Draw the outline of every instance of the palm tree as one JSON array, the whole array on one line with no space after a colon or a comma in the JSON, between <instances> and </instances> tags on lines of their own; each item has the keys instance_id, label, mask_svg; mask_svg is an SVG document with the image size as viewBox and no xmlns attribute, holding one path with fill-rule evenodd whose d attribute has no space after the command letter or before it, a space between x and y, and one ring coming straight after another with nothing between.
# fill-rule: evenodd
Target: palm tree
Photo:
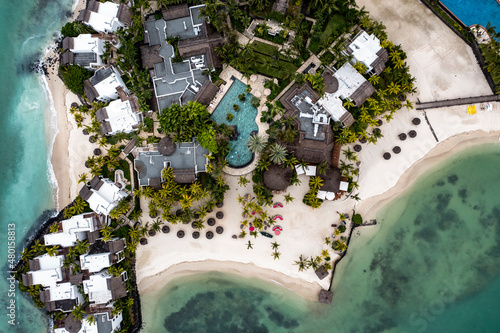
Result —
<instances>
[{"instance_id":1,"label":"palm tree","mask_svg":"<svg viewBox=\"0 0 500 333\"><path fill-rule=\"evenodd\" d=\"M286 194L284 197L285 203L287 203L287 204L291 202L293 202L294 199L296 199L292 197L291 194Z\"/></svg>"},{"instance_id":2,"label":"palm tree","mask_svg":"<svg viewBox=\"0 0 500 333\"><path fill-rule=\"evenodd\" d=\"M281 258L280 257L281 253L276 250L272 253L272 255L274 260Z\"/></svg>"},{"instance_id":3,"label":"palm tree","mask_svg":"<svg viewBox=\"0 0 500 333\"><path fill-rule=\"evenodd\" d=\"M249 150L253 153L261 153L265 148L267 144L267 140L262 136L255 134L251 136L250 137L248 141L248 146Z\"/></svg>"},{"instance_id":4,"label":"palm tree","mask_svg":"<svg viewBox=\"0 0 500 333\"><path fill-rule=\"evenodd\" d=\"M358 159L354 151L351 150L350 147L348 147L344 150L342 150L346 159L350 161L356 162Z\"/></svg>"},{"instance_id":5,"label":"palm tree","mask_svg":"<svg viewBox=\"0 0 500 333\"><path fill-rule=\"evenodd\" d=\"M78 182L79 184L82 183L86 183L88 178L88 175L85 173L83 173L78 176L79 178Z\"/></svg>"},{"instance_id":6,"label":"palm tree","mask_svg":"<svg viewBox=\"0 0 500 333\"><path fill-rule=\"evenodd\" d=\"M347 244L345 238L346 237L341 237L341 239L334 242L333 246L332 244L332 249L336 251L340 251L342 252L346 250L347 248Z\"/></svg>"},{"instance_id":7,"label":"palm tree","mask_svg":"<svg viewBox=\"0 0 500 333\"><path fill-rule=\"evenodd\" d=\"M72 316L77 320L81 321L85 312L82 304L78 304L80 305L76 305L71 312Z\"/></svg>"},{"instance_id":8,"label":"palm tree","mask_svg":"<svg viewBox=\"0 0 500 333\"><path fill-rule=\"evenodd\" d=\"M96 317L95 319L94 315L89 315L86 319L87 323L90 325L92 325L96 323Z\"/></svg>"},{"instance_id":9,"label":"palm tree","mask_svg":"<svg viewBox=\"0 0 500 333\"><path fill-rule=\"evenodd\" d=\"M304 259L302 254L301 256L300 254L299 259L299 260L294 262L295 265L298 265L298 269L300 273L301 272L306 268L306 264L307 258Z\"/></svg>"},{"instance_id":10,"label":"palm tree","mask_svg":"<svg viewBox=\"0 0 500 333\"><path fill-rule=\"evenodd\" d=\"M245 177L247 176L239 176L238 179L238 184L241 186L245 187L251 182Z\"/></svg>"},{"instance_id":11,"label":"palm tree","mask_svg":"<svg viewBox=\"0 0 500 333\"><path fill-rule=\"evenodd\" d=\"M48 248L47 249L47 254L52 257L56 256L58 252L58 248L59 250L60 246L56 245Z\"/></svg>"},{"instance_id":12,"label":"palm tree","mask_svg":"<svg viewBox=\"0 0 500 333\"><path fill-rule=\"evenodd\" d=\"M273 250L277 250L280 245L275 241L276 242L271 243L272 248Z\"/></svg>"},{"instance_id":13,"label":"palm tree","mask_svg":"<svg viewBox=\"0 0 500 333\"><path fill-rule=\"evenodd\" d=\"M314 176L310 178L310 180L309 184L311 188L315 189L319 189L323 184L323 179L318 176Z\"/></svg>"},{"instance_id":14,"label":"palm tree","mask_svg":"<svg viewBox=\"0 0 500 333\"><path fill-rule=\"evenodd\" d=\"M284 162L285 161L287 152L285 147L283 145L276 143L275 143L270 147L269 154L270 161L276 164L280 164Z\"/></svg>"},{"instance_id":15,"label":"palm tree","mask_svg":"<svg viewBox=\"0 0 500 333\"><path fill-rule=\"evenodd\" d=\"M253 246L251 245L253 245L250 241L250 239L247 244L247 249L253 249Z\"/></svg>"},{"instance_id":16,"label":"palm tree","mask_svg":"<svg viewBox=\"0 0 500 333\"><path fill-rule=\"evenodd\" d=\"M318 165L317 170L318 168L318 174L321 174L326 175L326 172L328 168L328 162L326 161L325 160L322 164Z\"/></svg>"}]
</instances>

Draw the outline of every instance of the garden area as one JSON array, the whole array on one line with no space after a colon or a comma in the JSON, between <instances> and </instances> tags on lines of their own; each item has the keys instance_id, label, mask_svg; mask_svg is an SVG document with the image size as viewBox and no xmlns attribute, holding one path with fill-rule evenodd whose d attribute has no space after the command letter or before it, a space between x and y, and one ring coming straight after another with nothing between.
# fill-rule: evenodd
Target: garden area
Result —
<instances>
[{"instance_id":1,"label":"garden area","mask_svg":"<svg viewBox=\"0 0 500 333\"><path fill-rule=\"evenodd\" d=\"M255 41L250 45L253 45L254 53L255 54L253 66L256 72L264 75L281 79L285 79L291 77L296 71L298 67L287 59L287 57L283 55L277 47L260 42Z\"/></svg>"},{"instance_id":2,"label":"garden area","mask_svg":"<svg viewBox=\"0 0 500 333\"><path fill-rule=\"evenodd\" d=\"M339 14L334 14L331 18L326 25L324 29L320 34L316 32L312 37L309 46L309 50L315 54L318 54L326 45L330 45L333 41L344 33L348 30L345 20L343 16Z\"/></svg>"}]
</instances>

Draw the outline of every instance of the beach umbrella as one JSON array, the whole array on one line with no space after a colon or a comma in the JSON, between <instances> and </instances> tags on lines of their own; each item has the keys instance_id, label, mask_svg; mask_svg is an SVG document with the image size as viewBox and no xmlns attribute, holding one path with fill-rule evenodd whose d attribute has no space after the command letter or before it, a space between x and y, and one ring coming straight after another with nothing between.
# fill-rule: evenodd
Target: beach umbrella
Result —
<instances>
[{"instance_id":1,"label":"beach umbrella","mask_svg":"<svg viewBox=\"0 0 500 333\"><path fill-rule=\"evenodd\" d=\"M73 102L70 107L73 108L78 108L78 104L75 102Z\"/></svg>"},{"instance_id":2,"label":"beach umbrella","mask_svg":"<svg viewBox=\"0 0 500 333\"><path fill-rule=\"evenodd\" d=\"M177 237L179 238L183 238L185 234L183 230L179 230L177 233Z\"/></svg>"},{"instance_id":3,"label":"beach umbrella","mask_svg":"<svg viewBox=\"0 0 500 333\"><path fill-rule=\"evenodd\" d=\"M89 132L85 129L83 129L82 132L84 135L89 135Z\"/></svg>"},{"instance_id":4,"label":"beach umbrella","mask_svg":"<svg viewBox=\"0 0 500 333\"><path fill-rule=\"evenodd\" d=\"M389 160L391 158L391 154L389 152L385 152L387 153L384 153L383 157L385 160Z\"/></svg>"},{"instance_id":5,"label":"beach umbrella","mask_svg":"<svg viewBox=\"0 0 500 333\"><path fill-rule=\"evenodd\" d=\"M395 154L399 154L401 152L401 148L399 146L395 146L392 150Z\"/></svg>"},{"instance_id":6,"label":"beach umbrella","mask_svg":"<svg viewBox=\"0 0 500 333\"><path fill-rule=\"evenodd\" d=\"M223 212L220 211L216 213L216 218L218 219L222 219L224 216Z\"/></svg>"},{"instance_id":7,"label":"beach umbrella","mask_svg":"<svg viewBox=\"0 0 500 333\"><path fill-rule=\"evenodd\" d=\"M165 233L169 233L170 231L170 230L169 226L163 226L162 228L162 232Z\"/></svg>"},{"instance_id":8,"label":"beach umbrella","mask_svg":"<svg viewBox=\"0 0 500 333\"><path fill-rule=\"evenodd\" d=\"M141 238L140 240L140 244L143 245L149 244L148 243L148 242L146 238Z\"/></svg>"},{"instance_id":9,"label":"beach umbrella","mask_svg":"<svg viewBox=\"0 0 500 333\"><path fill-rule=\"evenodd\" d=\"M212 239L213 237L214 236L212 231L208 231L206 234L206 238L208 239Z\"/></svg>"},{"instance_id":10,"label":"beach umbrella","mask_svg":"<svg viewBox=\"0 0 500 333\"><path fill-rule=\"evenodd\" d=\"M412 123L415 125L419 125L421 122L420 118L413 118Z\"/></svg>"},{"instance_id":11,"label":"beach umbrella","mask_svg":"<svg viewBox=\"0 0 500 333\"><path fill-rule=\"evenodd\" d=\"M218 234L222 234L224 230L223 227L219 226L216 228L216 233Z\"/></svg>"},{"instance_id":12,"label":"beach umbrella","mask_svg":"<svg viewBox=\"0 0 500 333\"><path fill-rule=\"evenodd\" d=\"M357 144L358 145L355 145L353 149L354 149L355 152L360 152L362 149L361 145Z\"/></svg>"},{"instance_id":13,"label":"beach umbrella","mask_svg":"<svg viewBox=\"0 0 500 333\"><path fill-rule=\"evenodd\" d=\"M94 148L93 154L97 156L101 155L102 153L102 152L100 148L96 148L95 150Z\"/></svg>"},{"instance_id":14,"label":"beach umbrella","mask_svg":"<svg viewBox=\"0 0 500 333\"><path fill-rule=\"evenodd\" d=\"M90 136L89 138L89 142L91 143L95 143L97 140L97 136L93 135L95 136Z\"/></svg>"},{"instance_id":15,"label":"beach umbrella","mask_svg":"<svg viewBox=\"0 0 500 333\"><path fill-rule=\"evenodd\" d=\"M359 139L360 143L364 144L365 143L367 142L367 139L360 139L360 141Z\"/></svg>"},{"instance_id":16,"label":"beach umbrella","mask_svg":"<svg viewBox=\"0 0 500 333\"><path fill-rule=\"evenodd\" d=\"M216 225L215 224L215 220L214 218L210 218L207 220L207 224L210 226Z\"/></svg>"},{"instance_id":17,"label":"beach umbrella","mask_svg":"<svg viewBox=\"0 0 500 333\"><path fill-rule=\"evenodd\" d=\"M195 239L198 239L200 235L201 234L197 231L196 231L192 233L192 237Z\"/></svg>"},{"instance_id":18,"label":"beach umbrella","mask_svg":"<svg viewBox=\"0 0 500 333\"><path fill-rule=\"evenodd\" d=\"M216 205L217 208L222 208L223 206L223 202L218 202Z\"/></svg>"},{"instance_id":19,"label":"beach umbrella","mask_svg":"<svg viewBox=\"0 0 500 333\"><path fill-rule=\"evenodd\" d=\"M148 231L148 235L151 237L155 236L156 235L156 231L151 229L151 230Z\"/></svg>"},{"instance_id":20,"label":"beach umbrella","mask_svg":"<svg viewBox=\"0 0 500 333\"><path fill-rule=\"evenodd\" d=\"M407 136L405 133L402 133L398 135L399 139L402 141L406 140Z\"/></svg>"},{"instance_id":21,"label":"beach umbrella","mask_svg":"<svg viewBox=\"0 0 500 333\"><path fill-rule=\"evenodd\" d=\"M377 122L377 126L381 126L383 123L383 122L380 118Z\"/></svg>"},{"instance_id":22,"label":"beach umbrella","mask_svg":"<svg viewBox=\"0 0 500 333\"><path fill-rule=\"evenodd\" d=\"M410 137L411 138L415 138L417 136L417 132L415 130L411 130L408 134Z\"/></svg>"}]
</instances>

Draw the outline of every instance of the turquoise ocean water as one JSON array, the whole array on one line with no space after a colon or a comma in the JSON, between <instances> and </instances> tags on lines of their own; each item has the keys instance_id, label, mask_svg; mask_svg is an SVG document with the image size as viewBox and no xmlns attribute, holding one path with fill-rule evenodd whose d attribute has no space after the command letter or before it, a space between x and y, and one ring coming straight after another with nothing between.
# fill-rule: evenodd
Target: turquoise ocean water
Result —
<instances>
[{"instance_id":1,"label":"turquoise ocean water","mask_svg":"<svg viewBox=\"0 0 500 333\"><path fill-rule=\"evenodd\" d=\"M55 133L52 113L49 100L40 75L29 71L30 63L42 57L48 44L53 38L54 31L59 31L66 18L66 12L72 8L72 0L28 0L22 1L0 0L0 101L0 132L3 136L1 149L0 180L0 267L2 279L0 279L0 332L46 332L48 323L42 312L38 310L24 297L17 293L9 295L8 270L8 249L7 236L9 223L15 225L17 255L22 249L24 240L30 229L41 223L55 206L53 178L48 159L50 155L53 138ZM7 314L11 312L6 306L15 299L15 327L9 324Z\"/></svg>"},{"instance_id":2,"label":"turquoise ocean water","mask_svg":"<svg viewBox=\"0 0 500 333\"><path fill-rule=\"evenodd\" d=\"M403 194L378 213L379 226L354 236L347 256L338 267L334 282L334 302L329 306L305 301L288 290L272 284L219 273L204 274L176 280L169 284L159 293L143 297L143 315L146 325L145 332L369 332L500 332L500 211L498 195L500 186L500 146L491 144L464 151L422 176Z\"/></svg>"}]
</instances>

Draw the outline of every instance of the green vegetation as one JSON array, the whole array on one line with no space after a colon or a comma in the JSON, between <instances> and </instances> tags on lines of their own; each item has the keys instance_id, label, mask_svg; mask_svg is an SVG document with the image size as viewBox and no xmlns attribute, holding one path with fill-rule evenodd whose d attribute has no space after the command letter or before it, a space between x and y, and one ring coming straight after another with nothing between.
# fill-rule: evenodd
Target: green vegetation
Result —
<instances>
[{"instance_id":1,"label":"green vegetation","mask_svg":"<svg viewBox=\"0 0 500 333\"><path fill-rule=\"evenodd\" d=\"M490 74L496 87L495 93L500 94L500 37L500 33L495 32L495 27L492 27L489 22L486 27L487 31L493 38L486 44L480 44L479 46L484 57L486 65L485 68Z\"/></svg>"},{"instance_id":2,"label":"green vegetation","mask_svg":"<svg viewBox=\"0 0 500 333\"><path fill-rule=\"evenodd\" d=\"M64 36L69 37L76 37L81 34L93 34L98 33L91 28L91 27L84 24L81 22L75 21L73 22L69 22L64 25L61 30L61 34Z\"/></svg>"},{"instance_id":3,"label":"green vegetation","mask_svg":"<svg viewBox=\"0 0 500 333\"><path fill-rule=\"evenodd\" d=\"M93 76L93 72L77 65L69 65L65 66L59 66L59 72L67 88L72 92L80 95L84 95L84 81Z\"/></svg>"},{"instance_id":4,"label":"green vegetation","mask_svg":"<svg viewBox=\"0 0 500 333\"><path fill-rule=\"evenodd\" d=\"M363 222L362 216L359 214L355 214L352 219L352 220L355 224L356 225L361 225Z\"/></svg>"},{"instance_id":5,"label":"green vegetation","mask_svg":"<svg viewBox=\"0 0 500 333\"><path fill-rule=\"evenodd\" d=\"M347 26L345 20L343 16L339 14L334 14L331 18L326 25L325 29L318 35L317 31L312 37L309 47L309 50L315 54L318 54L320 50L331 44L337 38L342 34L347 31Z\"/></svg>"},{"instance_id":6,"label":"green vegetation","mask_svg":"<svg viewBox=\"0 0 500 333\"><path fill-rule=\"evenodd\" d=\"M228 113L226 116L226 120L228 121L232 121L234 119L234 115L232 113Z\"/></svg>"},{"instance_id":7,"label":"green vegetation","mask_svg":"<svg viewBox=\"0 0 500 333\"><path fill-rule=\"evenodd\" d=\"M282 30L277 34L274 36L270 35L268 32L269 27L264 23L264 24L257 25L254 31L255 36L272 42L276 44L278 44L283 45L288 38L288 30Z\"/></svg>"},{"instance_id":8,"label":"green vegetation","mask_svg":"<svg viewBox=\"0 0 500 333\"><path fill-rule=\"evenodd\" d=\"M180 54L178 47L178 43L180 39L180 37L178 36L168 36L166 40L168 44L172 45L174 49L174 53L175 55L172 59L172 61L173 63L182 62L183 59Z\"/></svg>"},{"instance_id":9,"label":"green vegetation","mask_svg":"<svg viewBox=\"0 0 500 333\"><path fill-rule=\"evenodd\" d=\"M294 64L285 56L275 46L256 41L252 43L255 54L253 66L255 72L280 79L289 79L298 67Z\"/></svg>"}]
</instances>

